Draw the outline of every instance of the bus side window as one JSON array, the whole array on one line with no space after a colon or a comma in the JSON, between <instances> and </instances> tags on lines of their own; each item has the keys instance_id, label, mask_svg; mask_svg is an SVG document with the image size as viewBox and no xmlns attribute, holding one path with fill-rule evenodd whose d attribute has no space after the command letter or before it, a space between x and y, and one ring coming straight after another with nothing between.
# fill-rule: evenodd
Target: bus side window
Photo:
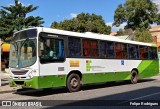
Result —
<instances>
[{"instance_id":1,"label":"bus side window","mask_svg":"<svg viewBox=\"0 0 160 109\"><path fill-rule=\"evenodd\" d=\"M85 49L83 49L83 53L85 54L82 55L87 56L88 55L87 52L87 50Z\"/></svg>"},{"instance_id":2,"label":"bus side window","mask_svg":"<svg viewBox=\"0 0 160 109\"><path fill-rule=\"evenodd\" d=\"M75 57L80 56L81 56L81 45L80 38L69 37L68 39L68 43L69 55L69 56L73 57L71 56L77 56Z\"/></svg>"},{"instance_id":3,"label":"bus side window","mask_svg":"<svg viewBox=\"0 0 160 109\"><path fill-rule=\"evenodd\" d=\"M112 42L107 42L107 52L108 58L114 58L114 43Z\"/></svg>"},{"instance_id":4,"label":"bus side window","mask_svg":"<svg viewBox=\"0 0 160 109\"><path fill-rule=\"evenodd\" d=\"M140 59L148 59L148 47L142 46L141 45L139 50L140 54Z\"/></svg>"},{"instance_id":5,"label":"bus side window","mask_svg":"<svg viewBox=\"0 0 160 109\"><path fill-rule=\"evenodd\" d=\"M157 59L157 48L153 47L149 47L149 59Z\"/></svg>"},{"instance_id":6,"label":"bus side window","mask_svg":"<svg viewBox=\"0 0 160 109\"><path fill-rule=\"evenodd\" d=\"M84 56L93 57L98 57L99 55L98 48L98 44L97 40L83 39L82 43L83 41L83 54ZM85 53L84 54L84 52L85 52ZM86 52L87 52L87 53L86 54Z\"/></svg>"},{"instance_id":7,"label":"bus side window","mask_svg":"<svg viewBox=\"0 0 160 109\"><path fill-rule=\"evenodd\" d=\"M64 53L64 44L62 39L58 39L52 38L42 37L44 38L40 41L43 43L40 43L40 49L42 53L41 52L40 59L41 63L56 62L56 61L61 62L59 61L64 61L65 56Z\"/></svg>"},{"instance_id":8,"label":"bus side window","mask_svg":"<svg viewBox=\"0 0 160 109\"><path fill-rule=\"evenodd\" d=\"M103 58L107 58L107 49L106 42L102 41L100 43L100 57Z\"/></svg>"},{"instance_id":9,"label":"bus side window","mask_svg":"<svg viewBox=\"0 0 160 109\"><path fill-rule=\"evenodd\" d=\"M138 50L138 46L136 45L130 45L129 43L128 48L128 55L129 59L139 59Z\"/></svg>"},{"instance_id":10,"label":"bus side window","mask_svg":"<svg viewBox=\"0 0 160 109\"><path fill-rule=\"evenodd\" d=\"M58 40L58 50L59 58L64 58L64 50L63 41L62 40Z\"/></svg>"},{"instance_id":11,"label":"bus side window","mask_svg":"<svg viewBox=\"0 0 160 109\"><path fill-rule=\"evenodd\" d=\"M90 56L91 48L91 44L90 40L86 39L84 39L83 42L83 55L86 56Z\"/></svg>"}]
</instances>

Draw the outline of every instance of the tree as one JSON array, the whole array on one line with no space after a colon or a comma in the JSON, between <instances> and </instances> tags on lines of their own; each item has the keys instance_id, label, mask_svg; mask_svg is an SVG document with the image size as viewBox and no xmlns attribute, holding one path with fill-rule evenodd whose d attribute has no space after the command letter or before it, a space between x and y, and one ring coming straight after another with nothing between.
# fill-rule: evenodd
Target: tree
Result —
<instances>
[{"instance_id":1,"label":"tree","mask_svg":"<svg viewBox=\"0 0 160 109\"><path fill-rule=\"evenodd\" d=\"M147 30L145 29L136 29L135 32L135 40L142 42L152 42L153 40L151 33Z\"/></svg>"},{"instance_id":2,"label":"tree","mask_svg":"<svg viewBox=\"0 0 160 109\"><path fill-rule=\"evenodd\" d=\"M119 32L118 30L116 36L122 36L127 35L125 31L126 30L120 29L119 28Z\"/></svg>"},{"instance_id":3,"label":"tree","mask_svg":"<svg viewBox=\"0 0 160 109\"><path fill-rule=\"evenodd\" d=\"M78 14L76 18L73 18L69 20L65 20L59 23L57 22L53 22L51 26L51 28L61 29L70 31L81 32L91 32L105 34L110 34L111 30L111 27L110 26L106 26L106 25L102 17L103 16L99 16L94 14L84 13L80 13L82 14Z\"/></svg>"},{"instance_id":4,"label":"tree","mask_svg":"<svg viewBox=\"0 0 160 109\"><path fill-rule=\"evenodd\" d=\"M131 29L136 30L138 28L145 28L145 29L149 28L150 24L152 24L156 22L158 22L159 19L157 18L160 18L160 15L158 13L158 9L156 4L151 1L153 0L126 0L125 4L124 5L120 4L115 11L114 17L114 21L113 25L119 26L121 24L125 22L127 22L127 26L126 24L125 28L133 28Z\"/></svg>"},{"instance_id":5,"label":"tree","mask_svg":"<svg viewBox=\"0 0 160 109\"><path fill-rule=\"evenodd\" d=\"M8 14L3 10L1 10L0 13L0 38L3 40L5 40L5 38L11 36L12 35L14 30L13 21L12 22L13 16L9 14Z\"/></svg>"},{"instance_id":6,"label":"tree","mask_svg":"<svg viewBox=\"0 0 160 109\"><path fill-rule=\"evenodd\" d=\"M119 25L122 24L122 23L127 21L126 16L126 11L122 4L121 4L119 5L118 5L117 9L115 11L114 17L114 21L113 25L119 27L117 26L121 26Z\"/></svg>"},{"instance_id":7,"label":"tree","mask_svg":"<svg viewBox=\"0 0 160 109\"><path fill-rule=\"evenodd\" d=\"M4 41L7 37L11 37L14 31L18 31L24 28L27 28L31 26L39 26L44 23L43 18L39 17L40 16L35 17L31 16L27 17L26 15L31 12L39 8L38 7L38 6L35 7L32 5L27 6L23 6L22 3L21 3L17 0L15 0L15 5L11 5L7 7L3 6L1 6L2 8L0 11L0 39L1 37Z\"/></svg>"}]
</instances>

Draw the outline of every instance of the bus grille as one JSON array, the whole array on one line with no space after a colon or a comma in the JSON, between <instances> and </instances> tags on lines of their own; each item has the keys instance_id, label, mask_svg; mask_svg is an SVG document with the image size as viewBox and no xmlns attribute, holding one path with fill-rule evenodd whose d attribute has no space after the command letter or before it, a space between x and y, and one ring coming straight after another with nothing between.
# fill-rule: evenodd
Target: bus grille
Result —
<instances>
[{"instance_id":1,"label":"bus grille","mask_svg":"<svg viewBox=\"0 0 160 109\"><path fill-rule=\"evenodd\" d=\"M18 85L23 85L24 83L24 81L16 81L14 82Z\"/></svg>"},{"instance_id":2,"label":"bus grille","mask_svg":"<svg viewBox=\"0 0 160 109\"><path fill-rule=\"evenodd\" d=\"M21 70L19 71L13 71L11 72L15 75L24 75L29 71L27 70Z\"/></svg>"}]
</instances>

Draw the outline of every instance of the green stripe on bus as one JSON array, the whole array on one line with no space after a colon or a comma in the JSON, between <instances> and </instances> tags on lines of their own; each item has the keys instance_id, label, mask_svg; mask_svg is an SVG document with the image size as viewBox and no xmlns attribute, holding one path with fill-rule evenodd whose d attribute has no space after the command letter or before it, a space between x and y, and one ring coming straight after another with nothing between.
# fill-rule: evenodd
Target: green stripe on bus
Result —
<instances>
[{"instance_id":1,"label":"green stripe on bus","mask_svg":"<svg viewBox=\"0 0 160 109\"><path fill-rule=\"evenodd\" d=\"M140 78L144 78L153 76L159 73L159 60L143 60L138 67L139 75Z\"/></svg>"},{"instance_id":2,"label":"green stripe on bus","mask_svg":"<svg viewBox=\"0 0 160 109\"><path fill-rule=\"evenodd\" d=\"M95 83L102 82L119 81L117 80L126 80L130 79L130 72L114 72L116 73L110 72L108 73L106 72L102 73L96 73L92 74L94 73L87 74L83 74L82 79L83 84Z\"/></svg>"},{"instance_id":3,"label":"green stripe on bus","mask_svg":"<svg viewBox=\"0 0 160 109\"><path fill-rule=\"evenodd\" d=\"M10 79L9 83L11 87L15 87L16 86L16 82L14 81L24 81L24 85L23 83L22 88L35 88L33 89L48 88L55 87L64 86L66 85L65 81L66 75L60 75L62 76L54 75L49 75L51 76L46 76L40 77L36 76L31 79L27 80L16 80Z\"/></svg>"},{"instance_id":4,"label":"green stripe on bus","mask_svg":"<svg viewBox=\"0 0 160 109\"><path fill-rule=\"evenodd\" d=\"M39 88L45 88L54 87L65 86L66 84L66 75L53 75L49 76L39 77Z\"/></svg>"}]
</instances>

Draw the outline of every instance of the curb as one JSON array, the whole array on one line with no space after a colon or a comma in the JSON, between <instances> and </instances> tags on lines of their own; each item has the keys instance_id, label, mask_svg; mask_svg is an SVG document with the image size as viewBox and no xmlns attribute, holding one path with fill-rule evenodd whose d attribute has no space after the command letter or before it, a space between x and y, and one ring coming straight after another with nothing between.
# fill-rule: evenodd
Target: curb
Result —
<instances>
[{"instance_id":1,"label":"curb","mask_svg":"<svg viewBox=\"0 0 160 109\"><path fill-rule=\"evenodd\" d=\"M0 94L13 92L15 92L20 88L14 87L9 87L11 86L6 87L4 86L0 86ZM4 90L1 90L2 89ZM6 90L5 91L5 89L6 89Z\"/></svg>"},{"instance_id":2,"label":"curb","mask_svg":"<svg viewBox=\"0 0 160 109\"><path fill-rule=\"evenodd\" d=\"M8 93L12 92L16 92L17 89L12 89L14 90L10 90L0 91L0 94Z\"/></svg>"}]
</instances>

